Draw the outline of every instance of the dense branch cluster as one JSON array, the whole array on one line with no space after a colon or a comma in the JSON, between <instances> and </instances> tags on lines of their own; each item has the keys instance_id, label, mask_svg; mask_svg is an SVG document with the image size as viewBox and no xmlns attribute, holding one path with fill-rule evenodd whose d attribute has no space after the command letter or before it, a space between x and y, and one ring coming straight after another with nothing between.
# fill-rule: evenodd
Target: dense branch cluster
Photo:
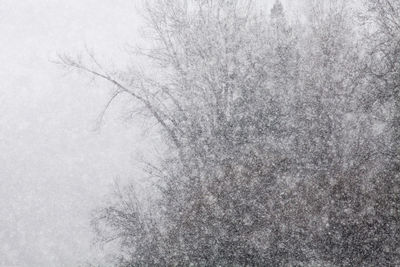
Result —
<instances>
[{"instance_id":1,"label":"dense branch cluster","mask_svg":"<svg viewBox=\"0 0 400 267\"><path fill-rule=\"evenodd\" d=\"M119 264L123 266L162 265L185 266L305 266L311 265L368 266L400 266L400 180L399 176L400 122L400 2L396 0L358 1L364 9L359 11L344 1L310 1L305 8L307 14L293 23L286 18L282 4L278 0L267 15L252 2L243 0L214 1L208 0L176 1L156 0L146 5L148 32L154 46L140 52L152 62L152 75L131 71L115 74L105 73L97 63L92 66L64 57L64 63L109 81L117 87L116 93L127 93L139 102L148 116L159 123L161 134L168 147L163 159L148 171L157 178L157 199L150 205L141 206L130 187L121 191L113 204L101 210L94 222L104 241L117 240L120 245Z\"/></svg>"}]
</instances>

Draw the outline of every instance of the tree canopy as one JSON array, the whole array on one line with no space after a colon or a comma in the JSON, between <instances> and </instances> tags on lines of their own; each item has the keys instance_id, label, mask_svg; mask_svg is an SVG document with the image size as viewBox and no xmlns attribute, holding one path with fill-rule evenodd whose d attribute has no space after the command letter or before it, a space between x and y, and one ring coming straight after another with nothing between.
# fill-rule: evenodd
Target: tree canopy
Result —
<instances>
[{"instance_id":1,"label":"tree canopy","mask_svg":"<svg viewBox=\"0 0 400 267\"><path fill-rule=\"evenodd\" d=\"M294 22L286 18L283 4L277 0L269 13L261 12L252 1L242 0L216 1L175 1L157 0L145 4L148 33L154 47L138 51L152 63L151 74L131 69L118 73L106 73L94 59L88 63L68 57L61 57L64 64L111 82L116 88L115 95L125 93L141 104L145 115L159 124L159 132L168 148L160 162L150 163L147 172L157 180L157 198L148 205L140 205L131 186L119 192L115 202L99 211L93 222L104 241L117 240L121 249L117 259L120 266L154 265L199 266L309 266L313 264L349 266L394 266L400 263L400 189L398 155L399 148L400 84L400 6L396 0L363 1L366 11L357 11L344 1L313 1L305 8L307 16Z\"/></svg>"}]
</instances>

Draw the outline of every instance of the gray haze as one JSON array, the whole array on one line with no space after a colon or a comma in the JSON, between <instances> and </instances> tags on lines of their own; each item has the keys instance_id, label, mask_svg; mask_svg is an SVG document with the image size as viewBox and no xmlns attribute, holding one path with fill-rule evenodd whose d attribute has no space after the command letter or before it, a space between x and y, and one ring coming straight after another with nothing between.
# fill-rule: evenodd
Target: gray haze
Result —
<instances>
[{"instance_id":1,"label":"gray haze","mask_svg":"<svg viewBox=\"0 0 400 267\"><path fill-rule=\"evenodd\" d=\"M131 121L129 125L123 121L125 109L112 108L106 117L100 130L96 130L96 120L107 100L109 93L104 85L93 83L75 74L67 75L63 69L51 62L58 53L77 53L87 47L93 48L100 57L121 60L125 44L136 40L138 24L134 1L114 0L59 0L29 0L17 1L7 0L0 3L0 31L2 38L0 45L0 78L0 141L1 157L0 180L0 266L76 266L80 262L91 258L97 251L90 246L89 212L103 199L114 179L127 179L135 176L134 163L141 142L145 141L143 135L139 135Z\"/></svg>"}]
</instances>

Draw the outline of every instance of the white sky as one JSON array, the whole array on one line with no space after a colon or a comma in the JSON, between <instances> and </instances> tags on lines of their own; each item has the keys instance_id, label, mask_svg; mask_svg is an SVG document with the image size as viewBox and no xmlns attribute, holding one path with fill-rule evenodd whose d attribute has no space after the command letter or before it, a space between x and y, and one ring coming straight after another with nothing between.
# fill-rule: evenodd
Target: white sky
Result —
<instances>
[{"instance_id":1,"label":"white sky","mask_svg":"<svg viewBox=\"0 0 400 267\"><path fill-rule=\"evenodd\" d=\"M135 41L138 25L134 1L118 0L1 0L0 6L0 74L0 266L77 266L77 261L88 259L92 250L89 242L88 215L91 209L101 201L111 182L117 177L124 179L134 177L135 152L139 150L145 138L135 130L134 125L128 125L120 118L124 112L115 108L108 114L100 131L94 131L96 119L107 100L108 92L106 88L99 88L78 75L66 75L64 70L49 61L58 53L69 52L76 53L83 50L86 44L104 58L120 58L126 43Z\"/></svg>"},{"instance_id":2,"label":"white sky","mask_svg":"<svg viewBox=\"0 0 400 267\"><path fill-rule=\"evenodd\" d=\"M89 84L88 80L78 75L66 75L64 70L50 62L59 53L77 53L84 50L85 45L93 49L104 60L111 59L115 63L123 62L125 44L137 42L140 20L135 12L136 0L1 0L0 8L0 98L0 266L76 266L80 262L93 257L98 251L90 246L90 230L88 222L90 211L103 200L113 180L117 177L123 179L137 179L136 154L148 147L149 141L138 129L144 126L134 122L127 124L120 118L125 110L116 104L107 115L100 131L93 131L97 117L108 99L109 93L104 85Z\"/></svg>"}]
</instances>

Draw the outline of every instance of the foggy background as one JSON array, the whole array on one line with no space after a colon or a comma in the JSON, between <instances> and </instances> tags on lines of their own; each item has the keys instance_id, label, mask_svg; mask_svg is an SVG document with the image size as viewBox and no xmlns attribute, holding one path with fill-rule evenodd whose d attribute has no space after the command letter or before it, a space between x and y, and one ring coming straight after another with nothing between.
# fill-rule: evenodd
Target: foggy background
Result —
<instances>
[{"instance_id":1,"label":"foggy background","mask_svg":"<svg viewBox=\"0 0 400 267\"><path fill-rule=\"evenodd\" d=\"M102 58L122 58L125 44L136 40L138 21L134 1L96 0L57 1L35 0L14 1L10 0L0 3L0 31L2 38L0 53L0 78L0 146L1 152L0 185L0 263L6 266L73 266L92 257L96 250L90 246L89 213L103 198L115 178L126 179L135 175L133 153L144 139L131 123L125 123L116 104L106 116L100 129L96 128L96 121L109 96L105 86L93 83L81 76L67 73L51 61L56 59L57 53L68 53L77 54L87 46L93 49Z\"/></svg>"},{"instance_id":2,"label":"foggy background","mask_svg":"<svg viewBox=\"0 0 400 267\"><path fill-rule=\"evenodd\" d=\"M105 200L115 180L122 181L140 179L138 161L142 154L150 154L156 151L156 144L143 129L149 128L142 119L126 120L131 103L123 99L117 100L106 114L102 124L98 128L97 119L111 94L106 84L91 81L83 75L69 74L59 66L53 63L59 53L77 54L85 52L85 46L92 50L105 66L122 65L130 59L126 56L127 43L134 44L140 41L140 29L142 22L136 11L140 1L126 0L1 0L0 5L0 32L2 40L0 44L0 150L0 266L76 266L94 258L101 259L103 253L98 247L91 245L92 235L89 223L91 211ZM268 9L271 3L264 3Z\"/></svg>"}]
</instances>

